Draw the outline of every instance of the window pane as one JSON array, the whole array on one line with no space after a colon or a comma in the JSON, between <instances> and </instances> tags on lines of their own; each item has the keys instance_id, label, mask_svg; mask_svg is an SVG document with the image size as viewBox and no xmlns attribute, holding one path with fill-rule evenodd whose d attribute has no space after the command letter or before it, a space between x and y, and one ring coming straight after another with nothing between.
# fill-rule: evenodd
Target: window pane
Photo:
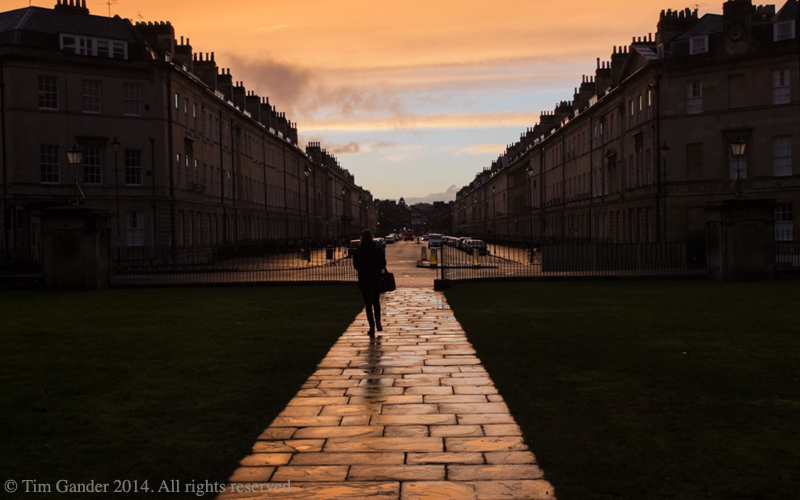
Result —
<instances>
[{"instance_id":1,"label":"window pane","mask_svg":"<svg viewBox=\"0 0 800 500\"><path fill-rule=\"evenodd\" d=\"M58 100L57 85L58 81L57 77L51 76L39 76L38 82L39 102L39 109L58 109Z\"/></svg>"},{"instance_id":2,"label":"window pane","mask_svg":"<svg viewBox=\"0 0 800 500\"><path fill-rule=\"evenodd\" d=\"M773 176L792 176L792 168L791 137L787 136L773 137Z\"/></svg>"},{"instance_id":3,"label":"window pane","mask_svg":"<svg viewBox=\"0 0 800 500\"><path fill-rule=\"evenodd\" d=\"M82 85L82 111L86 113L97 113L101 112L101 82L94 80L83 80Z\"/></svg>"},{"instance_id":4,"label":"window pane","mask_svg":"<svg viewBox=\"0 0 800 500\"><path fill-rule=\"evenodd\" d=\"M101 152L100 148L92 146L84 148L83 157L83 182L86 184L92 184L97 185L102 183L102 173Z\"/></svg>"},{"instance_id":5,"label":"window pane","mask_svg":"<svg viewBox=\"0 0 800 500\"><path fill-rule=\"evenodd\" d=\"M144 246L144 212L128 212L127 223L127 246Z\"/></svg>"},{"instance_id":6,"label":"window pane","mask_svg":"<svg viewBox=\"0 0 800 500\"><path fill-rule=\"evenodd\" d=\"M40 165L41 183L59 183L60 179L59 172L59 147L54 145L42 145L40 149Z\"/></svg>"},{"instance_id":7,"label":"window pane","mask_svg":"<svg viewBox=\"0 0 800 500\"><path fill-rule=\"evenodd\" d=\"M137 116L141 115L141 86L137 84L130 84L126 83L123 88L124 110L125 115Z\"/></svg>"},{"instance_id":8,"label":"window pane","mask_svg":"<svg viewBox=\"0 0 800 500\"><path fill-rule=\"evenodd\" d=\"M142 185L142 161L141 150L135 149L125 149L125 181L127 185Z\"/></svg>"}]
</instances>

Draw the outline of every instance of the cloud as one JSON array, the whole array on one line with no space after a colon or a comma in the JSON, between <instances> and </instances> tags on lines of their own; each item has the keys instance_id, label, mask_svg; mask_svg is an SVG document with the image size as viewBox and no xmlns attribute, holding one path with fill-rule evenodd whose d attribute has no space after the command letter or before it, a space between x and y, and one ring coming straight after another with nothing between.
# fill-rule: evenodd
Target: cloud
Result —
<instances>
[{"instance_id":1,"label":"cloud","mask_svg":"<svg viewBox=\"0 0 800 500\"><path fill-rule=\"evenodd\" d=\"M407 154L400 154L398 155L391 156L383 158L385 161L389 161L399 163L411 157L411 155Z\"/></svg>"},{"instance_id":2,"label":"cloud","mask_svg":"<svg viewBox=\"0 0 800 500\"><path fill-rule=\"evenodd\" d=\"M477 128L506 127L527 127L533 125L539 121L540 111L503 111L501 112L470 113L412 114L405 114L393 117L364 118L353 120L332 119L309 120L299 126L306 131L363 131L417 129L454 129Z\"/></svg>"},{"instance_id":3,"label":"cloud","mask_svg":"<svg viewBox=\"0 0 800 500\"><path fill-rule=\"evenodd\" d=\"M500 154L505 148L504 146L497 144L484 144L480 145L476 145L467 147L460 150L456 152L454 156L460 156L464 154L476 155L491 154Z\"/></svg>"},{"instance_id":4,"label":"cloud","mask_svg":"<svg viewBox=\"0 0 800 500\"><path fill-rule=\"evenodd\" d=\"M418 203L432 203L435 201L443 201L447 202L455 200L457 192L459 188L455 185L451 185L446 191L439 193L432 193L422 197L417 197L405 198L406 203L410 205Z\"/></svg>"},{"instance_id":5,"label":"cloud","mask_svg":"<svg viewBox=\"0 0 800 500\"><path fill-rule=\"evenodd\" d=\"M358 154L362 149L358 142L352 141L346 144L327 144L324 146L327 151L332 154L337 155L345 155Z\"/></svg>"}]
</instances>

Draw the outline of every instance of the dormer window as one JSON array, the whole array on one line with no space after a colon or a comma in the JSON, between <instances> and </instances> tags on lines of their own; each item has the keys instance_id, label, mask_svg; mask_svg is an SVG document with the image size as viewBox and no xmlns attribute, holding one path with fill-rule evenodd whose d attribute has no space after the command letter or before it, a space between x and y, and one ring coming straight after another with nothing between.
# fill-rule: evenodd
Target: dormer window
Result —
<instances>
[{"instance_id":1,"label":"dormer window","mask_svg":"<svg viewBox=\"0 0 800 500\"><path fill-rule=\"evenodd\" d=\"M700 54L708 52L708 35L703 35L690 38L690 55Z\"/></svg>"},{"instance_id":2,"label":"dormer window","mask_svg":"<svg viewBox=\"0 0 800 500\"><path fill-rule=\"evenodd\" d=\"M123 59L127 59L128 53L127 42L123 41L75 35L62 33L60 36L60 49L67 53L72 54L106 58Z\"/></svg>"},{"instance_id":3,"label":"dormer window","mask_svg":"<svg viewBox=\"0 0 800 500\"><path fill-rule=\"evenodd\" d=\"M774 41L780 41L794 39L795 37L795 20L789 20L791 21L778 22L773 25L773 29Z\"/></svg>"}]
</instances>

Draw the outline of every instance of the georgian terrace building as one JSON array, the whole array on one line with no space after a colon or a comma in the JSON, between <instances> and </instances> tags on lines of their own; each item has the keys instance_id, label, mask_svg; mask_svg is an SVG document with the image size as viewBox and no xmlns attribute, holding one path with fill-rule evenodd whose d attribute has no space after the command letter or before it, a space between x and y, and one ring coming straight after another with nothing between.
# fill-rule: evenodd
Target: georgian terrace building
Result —
<instances>
[{"instance_id":1,"label":"georgian terrace building","mask_svg":"<svg viewBox=\"0 0 800 500\"><path fill-rule=\"evenodd\" d=\"M54 9L31 7L0 13L0 124L4 226L2 237L6 251L37 243L37 210L85 197L84 204L113 213L111 246L186 246L249 241L338 238L377 226L377 209L369 192L355 184L354 177L317 143L310 143L304 151L298 147L297 127L264 98L233 81L230 71L218 68L213 53L195 53L188 40L177 42L171 23L132 23L127 19L92 16L81 0L59 1ZM75 146L82 152L81 164L70 166L67 153Z\"/></svg>"},{"instance_id":2,"label":"georgian terrace building","mask_svg":"<svg viewBox=\"0 0 800 500\"><path fill-rule=\"evenodd\" d=\"M586 76L571 100L559 103L552 112L542 113L539 123L525 132L506 152L458 192L453 215L454 228L460 234L531 241L548 239L597 240L624 242L680 240L705 231L704 205L739 196L776 200L776 238L794 238L793 213L800 202L800 169L795 151L800 148L800 96L798 64L800 42L796 36L797 1L789 0L777 13L773 5L754 7L749 0L733 0L723 4L723 14L698 16L697 11L661 11L657 34L634 38L629 47L615 47L609 61L598 60L594 76ZM733 156L731 143L744 143L744 156Z\"/></svg>"}]
</instances>

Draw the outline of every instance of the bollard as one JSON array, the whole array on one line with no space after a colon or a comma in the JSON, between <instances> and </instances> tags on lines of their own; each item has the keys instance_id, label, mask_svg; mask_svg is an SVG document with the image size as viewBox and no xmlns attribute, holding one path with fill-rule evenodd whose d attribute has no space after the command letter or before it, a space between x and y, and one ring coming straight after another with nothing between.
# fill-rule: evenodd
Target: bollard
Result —
<instances>
[{"instance_id":1,"label":"bollard","mask_svg":"<svg viewBox=\"0 0 800 500\"><path fill-rule=\"evenodd\" d=\"M480 253L479 249L475 248L474 250L473 248L473 266L477 266L476 267L480 265Z\"/></svg>"},{"instance_id":2,"label":"bollard","mask_svg":"<svg viewBox=\"0 0 800 500\"><path fill-rule=\"evenodd\" d=\"M420 259L424 261L428 259L427 252L425 247L422 247L421 250L421 255Z\"/></svg>"},{"instance_id":3,"label":"bollard","mask_svg":"<svg viewBox=\"0 0 800 500\"><path fill-rule=\"evenodd\" d=\"M437 250L435 249L431 249L430 256L430 262L431 266L436 266L437 264Z\"/></svg>"}]
</instances>

